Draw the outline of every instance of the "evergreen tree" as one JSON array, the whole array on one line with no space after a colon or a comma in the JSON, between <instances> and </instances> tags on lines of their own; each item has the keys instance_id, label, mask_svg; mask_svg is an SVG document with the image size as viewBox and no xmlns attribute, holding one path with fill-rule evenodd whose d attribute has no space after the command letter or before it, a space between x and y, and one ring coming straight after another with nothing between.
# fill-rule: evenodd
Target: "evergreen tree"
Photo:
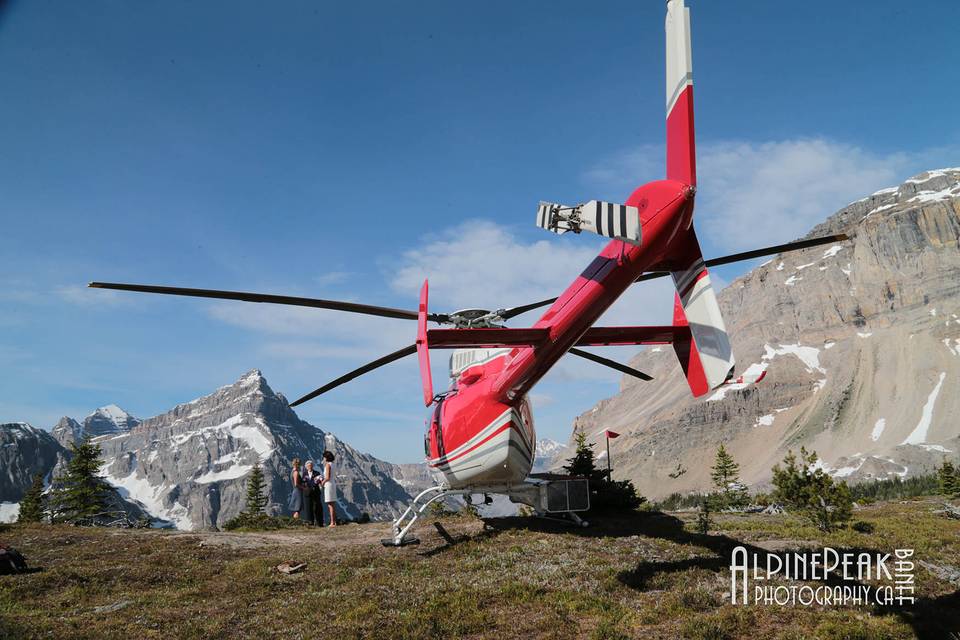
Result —
<instances>
[{"instance_id":1,"label":"evergreen tree","mask_svg":"<svg viewBox=\"0 0 960 640\"><path fill-rule=\"evenodd\" d=\"M595 456L593 450L593 443L587 443L586 434L580 431L575 434L576 447L575 454L573 458L568 459L568 464L563 467L569 474L587 477L592 483L606 475L597 471L595 460Z\"/></svg>"},{"instance_id":2,"label":"evergreen tree","mask_svg":"<svg viewBox=\"0 0 960 640\"><path fill-rule=\"evenodd\" d=\"M937 475L941 493L948 496L952 496L960 491L960 483L958 483L958 475L957 470L949 460L944 460L943 464L937 469Z\"/></svg>"},{"instance_id":3,"label":"evergreen tree","mask_svg":"<svg viewBox=\"0 0 960 640\"><path fill-rule=\"evenodd\" d=\"M254 466L248 479L246 503L245 513L251 515L261 514L267 503L267 498L264 494L265 483L261 466L258 462Z\"/></svg>"},{"instance_id":4,"label":"evergreen tree","mask_svg":"<svg viewBox=\"0 0 960 640\"><path fill-rule=\"evenodd\" d=\"M702 535L706 535L709 533L709 529L713 526L713 522L710 516L711 514L712 507L711 503L713 499L711 496L703 496L700 505L695 526L698 533Z\"/></svg>"},{"instance_id":5,"label":"evergreen tree","mask_svg":"<svg viewBox=\"0 0 960 640\"><path fill-rule=\"evenodd\" d=\"M749 499L746 488L739 480L739 465L726 450L722 443L717 450L714 464L711 470L711 478L717 493L718 507L741 507L746 505Z\"/></svg>"},{"instance_id":6,"label":"evergreen tree","mask_svg":"<svg viewBox=\"0 0 960 640\"><path fill-rule=\"evenodd\" d=\"M90 524L95 517L107 510L107 488L105 482L99 475L101 450L99 446L91 443L88 435L80 444L71 443L71 456L64 474L55 483L51 503L51 515L53 520L81 524Z\"/></svg>"},{"instance_id":7,"label":"evergreen tree","mask_svg":"<svg viewBox=\"0 0 960 640\"><path fill-rule=\"evenodd\" d=\"M589 481L591 498L591 510L633 510L640 506L647 499L638 495L634 486L630 480L612 480L607 477L606 470L597 469L595 456L593 450L593 444L587 442L586 434L581 431L575 435L576 448L574 457L569 459L564 468L571 475L585 476Z\"/></svg>"},{"instance_id":8,"label":"evergreen tree","mask_svg":"<svg viewBox=\"0 0 960 640\"><path fill-rule=\"evenodd\" d=\"M42 522L44 518L47 509L44 488L43 475L39 473L34 476L31 486L24 496L20 504L20 510L18 518L18 522Z\"/></svg>"},{"instance_id":9,"label":"evergreen tree","mask_svg":"<svg viewBox=\"0 0 960 640\"><path fill-rule=\"evenodd\" d=\"M816 465L818 457L816 453L801 447L799 461L791 450L784 459L782 467L778 464L773 467L773 477L772 482L775 488L773 498L784 505L805 515L821 529L827 531L849 519L852 513L852 499L850 490L844 482L837 482Z\"/></svg>"}]
</instances>

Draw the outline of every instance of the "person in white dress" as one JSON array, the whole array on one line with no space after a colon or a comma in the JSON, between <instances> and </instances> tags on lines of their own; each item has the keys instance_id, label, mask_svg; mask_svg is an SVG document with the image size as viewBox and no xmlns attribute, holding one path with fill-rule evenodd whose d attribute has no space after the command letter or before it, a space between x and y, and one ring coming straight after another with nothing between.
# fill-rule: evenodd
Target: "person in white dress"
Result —
<instances>
[{"instance_id":1,"label":"person in white dress","mask_svg":"<svg viewBox=\"0 0 960 640\"><path fill-rule=\"evenodd\" d=\"M335 506L336 498L336 486L332 466L335 456L331 451L328 450L323 453L323 485L324 501L326 502L329 514L330 527L336 526Z\"/></svg>"}]
</instances>

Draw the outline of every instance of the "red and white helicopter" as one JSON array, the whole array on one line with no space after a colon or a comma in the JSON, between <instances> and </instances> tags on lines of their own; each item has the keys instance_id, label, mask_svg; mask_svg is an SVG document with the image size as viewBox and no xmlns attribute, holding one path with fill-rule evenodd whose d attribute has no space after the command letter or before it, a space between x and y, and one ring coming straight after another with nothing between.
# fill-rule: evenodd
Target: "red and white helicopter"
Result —
<instances>
[{"instance_id":1,"label":"red and white helicopter","mask_svg":"<svg viewBox=\"0 0 960 640\"><path fill-rule=\"evenodd\" d=\"M92 282L89 287L312 307L418 321L415 343L367 364L307 394L290 405L297 406L363 374L415 353L419 359L424 404L432 408L425 437L426 462L444 478L440 484L419 494L394 524L393 537L384 544L404 545L411 528L430 502L449 495L503 494L533 507L538 513L561 512L580 522L574 513L589 508L587 481L530 476L537 441L528 392L568 352L648 381L650 375L578 348L586 346L672 344L694 397L733 381L734 357L707 268L844 240L846 235L823 236L704 261L693 225L696 182L692 69L689 12L682 0L668 0L666 22L666 178L639 186L623 204L594 201L572 206L540 202L536 225L555 233L590 232L613 239L559 297L498 311L469 309L443 315L428 311L428 283L422 286L418 312L340 301L252 293L128 284ZM634 282L670 275L676 287L673 325L597 327L593 324ZM445 392L434 394L429 357L429 349L455 349L450 360L450 386ZM549 305L548 309L531 328L505 328L502 323L521 314ZM430 322L454 328L427 328Z\"/></svg>"}]
</instances>

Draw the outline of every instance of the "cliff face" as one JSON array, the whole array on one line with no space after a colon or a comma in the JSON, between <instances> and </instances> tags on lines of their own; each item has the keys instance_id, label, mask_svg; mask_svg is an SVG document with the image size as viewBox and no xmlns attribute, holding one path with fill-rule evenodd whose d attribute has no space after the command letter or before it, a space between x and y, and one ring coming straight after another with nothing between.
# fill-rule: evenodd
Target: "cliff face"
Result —
<instances>
[{"instance_id":1,"label":"cliff face","mask_svg":"<svg viewBox=\"0 0 960 640\"><path fill-rule=\"evenodd\" d=\"M30 486L36 474L48 475L65 451L49 433L25 423L0 423L0 501L18 503Z\"/></svg>"},{"instance_id":2,"label":"cliff face","mask_svg":"<svg viewBox=\"0 0 960 640\"><path fill-rule=\"evenodd\" d=\"M743 480L762 487L770 478L770 468L790 448L814 448L831 474L850 480L918 474L960 450L959 394L960 368L960 168L927 172L849 205L809 232L811 236L843 232L851 236L848 242L778 256L731 283L719 297L737 360L737 372L767 370L767 378L755 385L730 385L699 399L692 399L670 346L643 350L631 363L657 378L648 384L625 376L618 395L604 400L576 419L574 426L598 442L604 429L611 428L624 434L610 444L616 476L631 478L646 495L655 498L677 491L703 490L709 486L709 469L717 446L723 442L741 464ZM689 471L674 481L667 476L679 464Z\"/></svg>"}]
</instances>

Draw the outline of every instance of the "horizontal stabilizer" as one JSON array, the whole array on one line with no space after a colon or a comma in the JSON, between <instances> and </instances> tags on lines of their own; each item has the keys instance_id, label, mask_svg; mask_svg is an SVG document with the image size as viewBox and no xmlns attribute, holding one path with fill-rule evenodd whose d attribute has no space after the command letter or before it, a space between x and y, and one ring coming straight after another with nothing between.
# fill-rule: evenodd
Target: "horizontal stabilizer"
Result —
<instances>
[{"instance_id":1,"label":"horizontal stabilizer","mask_svg":"<svg viewBox=\"0 0 960 640\"><path fill-rule=\"evenodd\" d=\"M631 206L594 200L573 207L560 204L541 202L538 208L537 226L556 233L564 233L568 231L579 233L585 231L637 245L641 244L641 227L639 209Z\"/></svg>"},{"instance_id":2,"label":"horizontal stabilizer","mask_svg":"<svg viewBox=\"0 0 960 640\"><path fill-rule=\"evenodd\" d=\"M427 340L431 348L449 349L454 348L490 348L524 346L537 346L549 340L549 330L545 328L468 328L464 329L427 329Z\"/></svg>"},{"instance_id":3,"label":"horizontal stabilizer","mask_svg":"<svg viewBox=\"0 0 960 640\"><path fill-rule=\"evenodd\" d=\"M681 340L688 340L690 335L689 327L682 326L628 326L626 327L592 327L576 342L577 346L606 346L629 345L651 345L668 344Z\"/></svg>"}]
</instances>

